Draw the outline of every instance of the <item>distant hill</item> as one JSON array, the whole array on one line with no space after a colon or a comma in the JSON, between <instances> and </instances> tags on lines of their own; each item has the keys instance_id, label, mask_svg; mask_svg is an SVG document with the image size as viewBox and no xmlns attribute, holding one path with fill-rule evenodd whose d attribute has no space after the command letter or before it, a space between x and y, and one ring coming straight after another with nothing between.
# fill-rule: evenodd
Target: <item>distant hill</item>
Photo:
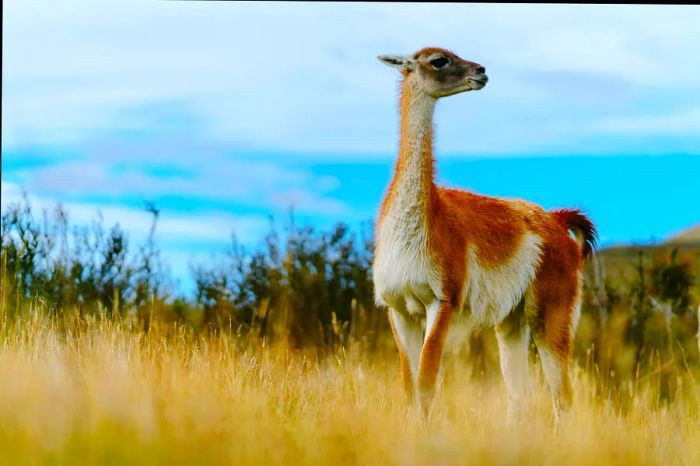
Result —
<instances>
[{"instance_id":1,"label":"distant hill","mask_svg":"<svg viewBox=\"0 0 700 466\"><path fill-rule=\"evenodd\" d=\"M700 223L671 237L666 243L673 244L695 244L700 245Z\"/></svg>"},{"instance_id":2,"label":"distant hill","mask_svg":"<svg viewBox=\"0 0 700 466\"><path fill-rule=\"evenodd\" d=\"M615 276L630 278L636 274L642 252L647 257L646 262L657 253L668 253L675 249L684 254L689 254L693 256L696 270L695 283L700 286L700 223L677 234L662 242L647 244L618 244L600 248L596 255L598 259L603 261L608 272ZM589 262L589 267L593 264Z\"/></svg>"},{"instance_id":3,"label":"distant hill","mask_svg":"<svg viewBox=\"0 0 700 466\"><path fill-rule=\"evenodd\" d=\"M648 251L669 250L676 248L681 251L688 251L700 254L700 224L697 224L670 237L666 240L661 242L644 244L614 244L599 249L598 253L604 257L613 258L620 258L628 259L637 255L639 251L644 250Z\"/></svg>"}]
</instances>

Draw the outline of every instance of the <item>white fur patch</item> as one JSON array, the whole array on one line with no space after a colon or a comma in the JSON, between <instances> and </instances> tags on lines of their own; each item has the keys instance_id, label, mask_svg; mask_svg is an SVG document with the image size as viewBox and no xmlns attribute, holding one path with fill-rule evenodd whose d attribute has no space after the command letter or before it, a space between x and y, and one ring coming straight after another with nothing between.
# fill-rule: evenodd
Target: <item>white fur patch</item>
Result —
<instances>
[{"instance_id":1,"label":"white fur patch","mask_svg":"<svg viewBox=\"0 0 700 466\"><path fill-rule=\"evenodd\" d=\"M572 340L574 339L576 330L580 319L581 311L582 287L583 278L581 270L577 274L576 297L574 303L572 312L571 331L571 336Z\"/></svg>"},{"instance_id":2,"label":"white fur patch","mask_svg":"<svg viewBox=\"0 0 700 466\"><path fill-rule=\"evenodd\" d=\"M439 298L441 291L441 281L439 272L430 259L427 253L426 229L421 220L420 224L409 216L398 216L390 213L384 220L378 234L378 246L373 266L373 275L377 304L393 306L402 309L406 307L405 296L418 296L425 304L427 297L423 296L431 293ZM421 311L415 306L408 306L410 311Z\"/></svg>"},{"instance_id":3,"label":"white fur patch","mask_svg":"<svg viewBox=\"0 0 700 466\"><path fill-rule=\"evenodd\" d=\"M480 263L475 247L471 245L468 252L468 276L465 288L466 298L465 302L470 308L470 319L476 325L494 325L503 320L516 306L533 280L540 258L542 241L540 237L529 232L524 235L516 253L508 262L496 267L485 267Z\"/></svg>"}]
</instances>

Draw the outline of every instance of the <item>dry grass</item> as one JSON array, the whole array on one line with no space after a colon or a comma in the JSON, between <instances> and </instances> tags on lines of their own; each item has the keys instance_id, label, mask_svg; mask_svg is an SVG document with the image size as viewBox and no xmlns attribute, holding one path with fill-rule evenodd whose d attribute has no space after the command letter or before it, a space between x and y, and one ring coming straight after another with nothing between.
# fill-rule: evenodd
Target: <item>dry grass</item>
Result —
<instances>
[{"instance_id":1,"label":"dry grass","mask_svg":"<svg viewBox=\"0 0 700 466\"><path fill-rule=\"evenodd\" d=\"M294 352L284 347L246 344L228 337L198 337L176 328L153 328L148 335L131 329L125 324L99 320L66 327L37 315L20 320L5 320L0 328L0 464L376 464L599 464L700 464L700 427L697 414L699 387L687 381L672 403L661 403L652 376L624 386L634 391L634 402L621 413L609 399L596 396L595 370L575 370L576 403L559 436L553 433L549 397L536 368L531 405L522 428L510 430L504 427L505 396L501 380L483 380L470 374L469 366L456 352L447 356L444 382L430 423L425 425L408 412L399 382L397 356L390 351L363 357L357 347L323 356L310 352Z\"/></svg>"}]
</instances>

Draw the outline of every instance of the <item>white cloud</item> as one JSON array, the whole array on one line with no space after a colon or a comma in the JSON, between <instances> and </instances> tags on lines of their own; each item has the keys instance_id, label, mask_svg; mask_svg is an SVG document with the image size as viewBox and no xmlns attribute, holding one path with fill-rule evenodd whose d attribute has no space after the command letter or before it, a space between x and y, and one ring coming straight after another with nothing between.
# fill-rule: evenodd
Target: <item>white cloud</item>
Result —
<instances>
[{"instance_id":1,"label":"white cloud","mask_svg":"<svg viewBox=\"0 0 700 466\"><path fill-rule=\"evenodd\" d=\"M268 220L262 216L252 216L234 215L224 212L211 211L197 214L169 213L161 213L158 224L158 237L166 241L188 241L217 243L222 244L228 242L234 232L239 240L245 243L254 244L269 228ZM104 226L108 228L118 223L123 230L129 233L132 239L138 243L143 242L148 235L152 219L151 214L143 210L125 207L77 202L63 202L62 205L68 213L70 223L74 225L88 225L99 218L98 211L102 218ZM14 183L2 181L2 206L3 212L10 204L22 201L22 187ZM57 204L55 199L28 193L27 198L36 216L44 209L50 212Z\"/></svg>"},{"instance_id":2,"label":"white cloud","mask_svg":"<svg viewBox=\"0 0 700 466\"><path fill-rule=\"evenodd\" d=\"M97 4L65 0L47 5L40 1L16 0L5 4L5 89L3 107L3 146L39 141L84 142L111 130L158 124L124 116L124 109L140 108L144 103L175 100L186 102L194 115L201 118L205 137L259 147L300 151L393 153L396 134L395 100L397 75L376 62L375 55L390 52L409 53L427 44L443 45L484 64L491 74L491 85L480 94L455 98L443 105L450 116L438 138L445 150L495 153L538 148L563 135L536 130L564 116L576 122L586 118L572 102L580 102L593 90L547 86L547 74L567 72L574 82L577 76L595 76L599 83L613 83L634 100L638 87L658 88L658 99L663 99L663 86L690 86L689 94L699 95L700 62L689 59L700 46L700 8L684 6L385 4L285 4L209 2L101 2ZM528 119L530 108L549 109L549 114ZM534 85L521 77L540 73L543 85ZM604 112L611 109L603 98L591 98Z\"/></svg>"},{"instance_id":3,"label":"white cloud","mask_svg":"<svg viewBox=\"0 0 700 466\"><path fill-rule=\"evenodd\" d=\"M326 214L341 215L347 213L349 209L344 203L334 199L319 199L317 196L305 189L296 188L276 193L270 199L274 205L283 209L291 206L295 210L299 210L323 215Z\"/></svg>"},{"instance_id":4,"label":"white cloud","mask_svg":"<svg viewBox=\"0 0 700 466\"><path fill-rule=\"evenodd\" d=\"M180 170L171 176L150 175L144 169L143 163L124 157L130 164L125 167L119 167L109 158L94 156L86 160L73 161L21 171L17 175L31 192L42 193L58 198L67 196L122 196L127 193L132 196L141 196L148 199L164 195L186 196L214 200L231 201L243 206L270 208L283 211L294 205L297 210L322 214L341 214L348 211L347 205L327 194L339 186L339 180L330 176L316 176L309 169L285 167L268 161L240 160L216 156L209 159L195 158L199 165L187 165L193 155L173 154L173 163L169 165Z\"/></svg>"}]
</instances>

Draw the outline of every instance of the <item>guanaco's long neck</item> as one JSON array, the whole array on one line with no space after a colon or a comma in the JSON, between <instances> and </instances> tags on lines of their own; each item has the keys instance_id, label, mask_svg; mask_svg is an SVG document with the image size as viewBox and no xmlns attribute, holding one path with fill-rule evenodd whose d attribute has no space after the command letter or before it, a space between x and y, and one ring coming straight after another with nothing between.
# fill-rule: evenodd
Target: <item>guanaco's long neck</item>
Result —
<instances>
[{"instance_id":1,"label":"guanaco's long neck","mask_svg":"<svg viewBox=\"0 0 700 466\"><path fill-rule=\"evenodd\" d=\"M436 99L419 91L409 80L405 80L402 86L400 106L401 118L400 140L399 153L386 202L385 208L396 209L403 214L426 214L430 208L431 195L435 187L433 182L434 172L434 161L432 153L433 115Z\"/></svg>"}]
</instances>

